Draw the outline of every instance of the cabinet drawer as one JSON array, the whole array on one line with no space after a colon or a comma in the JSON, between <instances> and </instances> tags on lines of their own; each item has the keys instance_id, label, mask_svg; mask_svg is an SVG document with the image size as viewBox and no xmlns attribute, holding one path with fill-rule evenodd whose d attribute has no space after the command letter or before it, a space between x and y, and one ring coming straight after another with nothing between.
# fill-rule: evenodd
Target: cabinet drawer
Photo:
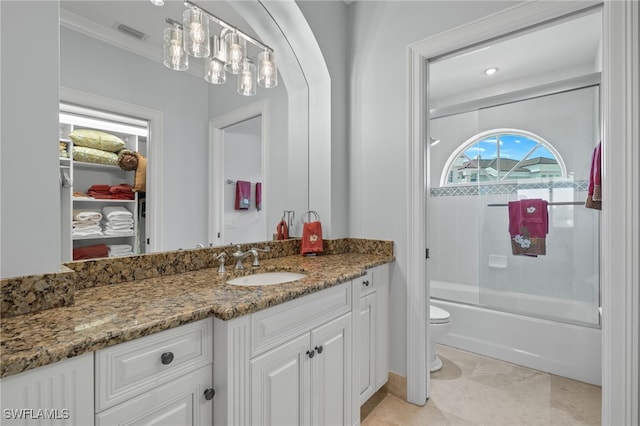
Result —
<instances>
[{"instance_id":1,"label":"cabinet drawer","mask_svg":"<svg viewBox=\"0 0 640 426\"><path fill-rule=\"evenodd\" d=\"M375 291L375 283L374 276L370 270L367 270L365 275L362 276L355 279L354 282L360 285L361 289L361 296L365 296Z\"/></svg>"},{"instance_id":2,"label":"cabinet drawer","mask_svg":"<svg viewBox=\"0 0 640 426\"><path fill-rule=\"evenodd\" d=\"M95 397L96 413L172 380L213 361L212 319L206 319L97 351L95 356L96 392Z\"/></svg>"},{"instance_id":3,"label":"cabinet drawer","mask_svg":"<svg viewBox=\"0 0 640 426\"><path fill-rule=\"evenodd\" d=\"M202 368L186 374L179 378L107 410L97 414L95 420L95 426L112 425L178 425L182 426L197 425L213 425L213 402L205 397L205 391L212 387L212 365L210 364Z\"/></svg>"},{"instance_id":4,"label":"cabinet drawer","mask_svg":"<svg viewBox=\"0 0 640 426\"><path fill-rule=\"evenodd\" d=\"M261 311L253 314L251 319L252 349L252 357L291 339L351 310L352 303L351 281L332 288Z\"/></svg>"}]
</instances>

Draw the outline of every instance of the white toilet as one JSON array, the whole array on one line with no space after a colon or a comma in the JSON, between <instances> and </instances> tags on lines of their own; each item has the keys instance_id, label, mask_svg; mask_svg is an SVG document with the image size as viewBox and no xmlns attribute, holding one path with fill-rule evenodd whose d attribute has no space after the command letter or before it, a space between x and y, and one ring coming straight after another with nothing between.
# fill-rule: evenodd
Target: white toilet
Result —
<instances>
[{"instance_id":1,"label":"white toilet","mask_svg":"<svg viewBox=\"0 0 640 426\"><path fill-rule=\"evenodd\" d=\"M434 372L442 368L442 362L437 353L437 349L435 345L435 339L448 333L451 325L450 314L446 310L430 304L430 313L429 334L431 353L431 357L429 361L429 367L431 372Z\"/></svg>"}]
</instances>

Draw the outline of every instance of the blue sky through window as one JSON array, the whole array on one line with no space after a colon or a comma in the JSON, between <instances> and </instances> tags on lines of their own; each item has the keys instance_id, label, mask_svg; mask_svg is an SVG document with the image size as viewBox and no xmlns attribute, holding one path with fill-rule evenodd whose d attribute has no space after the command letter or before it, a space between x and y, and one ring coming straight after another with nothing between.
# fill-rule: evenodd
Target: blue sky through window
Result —
<instances>
[{"instance_id":1,"label":"blue sky through window","mask_svg":"<svg viewBox=\"0 0 640 426\"><path fill-rule=\"evenodd\" d=\"M530 152L534 147L538 145L538 142L523 135L505 134L499 135L500 143L500 157L516 160L522 160L526 154ZM482 159L495 159L497 156L497 136L492 136L481 140L471 146L465 151L465 155L472 159L478 156ZM541 157L555 159L554 155L546 148L540 144L537 149L528 158L534 158Z\"/></svg>"}]
</instances>

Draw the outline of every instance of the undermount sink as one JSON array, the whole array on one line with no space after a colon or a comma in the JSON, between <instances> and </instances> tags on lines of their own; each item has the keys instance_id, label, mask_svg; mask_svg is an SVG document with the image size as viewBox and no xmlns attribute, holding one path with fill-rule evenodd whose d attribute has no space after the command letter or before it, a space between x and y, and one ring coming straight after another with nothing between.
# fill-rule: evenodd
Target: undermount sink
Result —
<instances>
[{"instance_id":1,"label":"undermount sink","mask_svg":"<svg viewBox=\"0 0 640 426\"><path fill-rule=\"evenodd\" d=\"M230 280L226 282L227 284L241 286L257 286L279 284L295 281L307 276L304 274L292 272L267 272L265 273L259 273L238 277Z\"/></svg>"}]
</instances>

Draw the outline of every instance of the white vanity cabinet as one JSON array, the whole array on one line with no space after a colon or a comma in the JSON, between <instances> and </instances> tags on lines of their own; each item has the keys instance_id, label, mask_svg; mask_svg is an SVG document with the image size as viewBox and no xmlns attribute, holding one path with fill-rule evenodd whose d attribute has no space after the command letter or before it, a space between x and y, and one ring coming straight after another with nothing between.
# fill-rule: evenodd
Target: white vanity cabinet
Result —
<instances>
[{"instance_id":1,"label":"white vanity cabinet","mask_svg":"<svg viewBox=\"0 0 640 426\"><path fill-rule=\"evenodd\" d=\"M1 404L2 410L0 423L4 426L15 425L41 425L45 424L83 426L92 425L94 416L93 393L94 384L93 367L93 354L89 353L15 375L4 378L0 381Z\"/></svg>"},{"instance_id":2,"label":"white vanity cabinet","mask_svg":"<svg viewBox=\"0 0 640 426\"><path fill-rule=\"evenodd\" d=\"M173 424L180 425L212 425L213 412L213 348L212 319L205 319L104 349L95 352L95 389L96 425L134 424L157 425Z\"/></svg>"},{"instance_id":3,"label":"white vanity cabinet","mask_svg":"<svg viewBox=\"0 0 640 426\"><path fill-rule=\"evenodd\" d=\"M214 424L227 425L251 424L256 425L304 424L313 425L352 425L353 406L352 365L353 344L352 283L348 282L253 314L227 321L214 320L216 340L214 375L215 389L225 389L224 395L217 395L214 404Z\"/></svg>"},{"instance_id":4,"label":"white vanity cabinet","mask_svg":"<svg viewBox=\"0 0 640 426\"><path fill-rule=\"evenodd\" d=\"M354 280L354 285L360 285L361 295L359 305L359 313L360 317L358 335L356 339L359 345L356 360L359 370L359 388L360 404L364 403L388 381L388 332L389 310L389 279L388 264L369 269L365 275Z\"/></svg>"}]
</instances>

